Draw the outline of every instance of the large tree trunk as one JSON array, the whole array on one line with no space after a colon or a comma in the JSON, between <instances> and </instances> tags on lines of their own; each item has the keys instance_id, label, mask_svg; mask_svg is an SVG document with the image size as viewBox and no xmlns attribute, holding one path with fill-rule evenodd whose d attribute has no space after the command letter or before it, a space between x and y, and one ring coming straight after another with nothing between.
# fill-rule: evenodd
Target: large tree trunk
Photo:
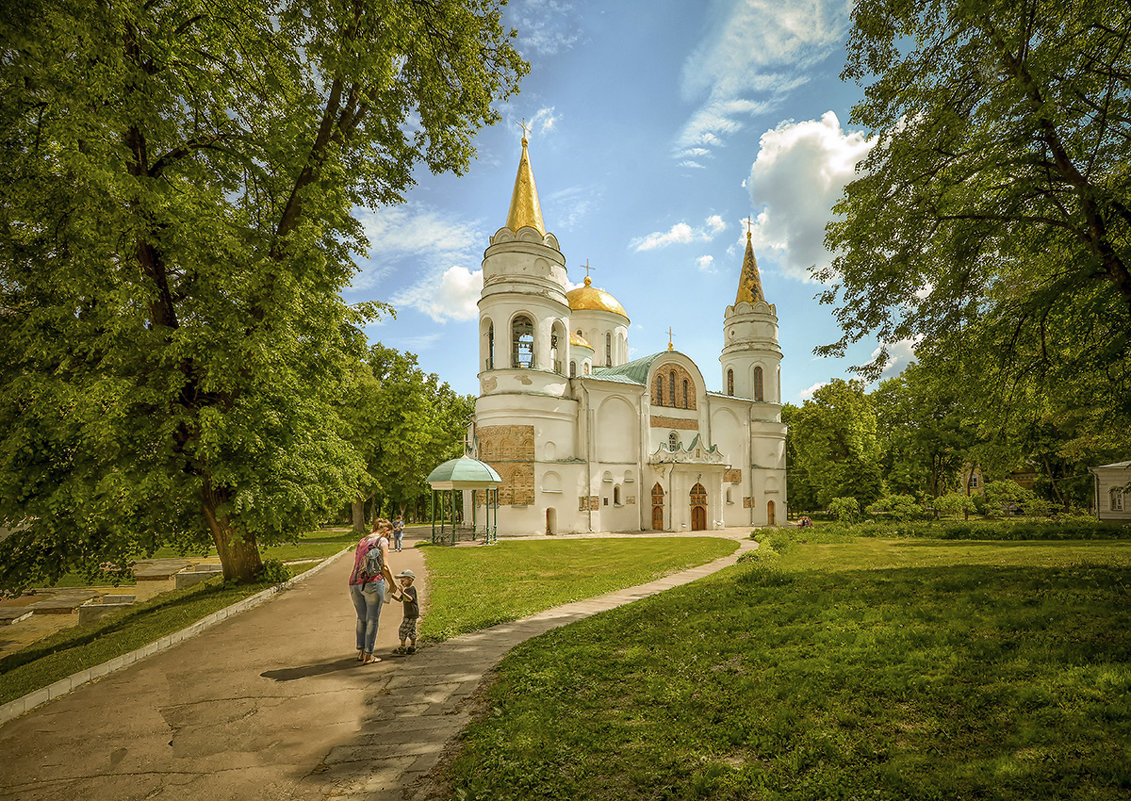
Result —
<instances>
[{"instance_id":1,"label":"large tree trunk","mask_svg":"<svg viewBox=\"0 0 1131 801\"><path fill-rule=\"evenodd\" d=\"M351 505L352 515L352 523L354 532L359 535L364 535L366 526L365 523L365 498L358 497L353 500Z\"/></svg>"},{"instance_id":2,"label":"large tree trunk","mask_svg":"<svg viewBox=\"0 0 1131 801\"><path fill-rule=\"evenodd\" d=\"M254 535L249 534L241 539L237 539L227 517L216 513L221 501L216 492L211 491L210 484L206 481L202 494L203 510L215 542L223 570L224 579L250 583L262 569L262 562Z\"/></svg>"}]
</instances>

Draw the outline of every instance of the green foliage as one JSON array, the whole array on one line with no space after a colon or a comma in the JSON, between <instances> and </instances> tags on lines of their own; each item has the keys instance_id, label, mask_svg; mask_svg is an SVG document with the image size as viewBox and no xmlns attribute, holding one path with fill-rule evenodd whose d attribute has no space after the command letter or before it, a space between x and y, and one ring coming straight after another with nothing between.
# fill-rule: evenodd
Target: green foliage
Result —
<instances>
[{"instance_id":1,"label":"green foliage","mask_svg":"<svg viewBox=\"0 0 1131 801\"><path fill-rule=\"evenodd\" d=\"M1131 539L1131 526L1118 523L1102 522L1088 516L1069 516L1057 521L1022 519L995 521L972 520L960 522L921 522L917 521L899 522L870 521L854 524L831 523L816 529L823 536L846 539L855 537L1009 541L1054 541Z\"/></svg>"},{"instance_id":2,"label":"green foliage","mask_svg":"<svg viewBox=\"0 0 1131 801\"><path fill-rule=\"evenodd\" d=\"M1131 550L1106 543L1089 546L1090 564L1081 564L1075 550L1057 545L1005 549L996 545L904 542L897 552L878 540L833 545L799 545L771 565L754 562L548 633L517 648L504 659L486 698L486 712L465 731L460 751L446 772L454 796L479 799L584 798L596 801L651 799L999 798L1021 801L1044 798L1122 799L1131 781L1122 755L1131 736L1131 716L1122 700L1131 689L1127 657L1131 644L1126 589L1131 581Z\"/></svg>"},{"instance_id":3,"label":"green foliage","mask_svg":"<svg viewBox=\"0 0 1131 801\"><path fill-rule=\"evenodd\" d=\"M818 507L825 507L835 496L853 496L868 504L883 494L876 416L870 396L865 393L863 384L837 379L819 388L801 407L783 407L783 420L789 427L787 460L790 482L791 508L809 508L807 501L815 501Z\"/></svg>"},{"instance_id":4,"label":"green foliage","mask_svg":"<svg viewBox=\"0 0 1131 801\"><path fill-rule=\"evenodd\" d=\"M911 495L889 495L868 506L865 511L872 516L883 515L895 520L904 521L922 517L924 513L923 509Z\"/></svg>"},{"instance_id":5,"label":"green foliage","mask_svg":"<svg viewBox=\"0 0 1131 801\"><path fill-rule=\"evenodd\" d=\"M828 505L827 511L837 520L842 523L849 522L853 522L859 519L860 515L860 507L856 498L852 497L838 497L831 500Z\"/></svg>"},{"instance_id":6,"label":"green foliage","mask_svg":"<svg viewBox=\"0 0 1131 801\"><path fill-rule=\"evenodd\" d=\"M282 562L277 559L267 559L263 561L262 566L256 577L257 582L276 585L288 581L292 576L290 569Z\"/></svg>"},{"instance_id":7,"label":"green foliage","mask_svg":"<svg viewBox=\"0 0 1131 801\"><path fill-rule=\"evenodd\" d=\"M934 499L932 503L934 509L939 515L956 517L976 512L976 507L972 498L962 492L952 492Z\"/></svg>"},{"instance_id":8,"label":"green foliage","mask_svg":"<svg viewBox=\"0 0 1131 801\"><path fill-rule=\"evenodd\" d=\"M343 400L341 411L349 438L366 462L366 471L356 490L356 498L373 498L375 508L391 516L425 498L430 491L425 481L429 472L440 463L462 455L465 432L474 408L474 398L457 394L434 374L426 374L418 368L415 354L404 354L378 343L356 368Z\"/></svg>"},{"instance_id":9,"label":"green foliage","mask_svg":"<svg viewBox=\"0 0 1131 801\"><path fill-rule=\"evenodd\" d=\"M356 270L353 257L367 248L357 209L399 201L419 163L434 171L467 169L476 131L499 118L491 103L512 93L526 68L500 24L499 4L490 0L291 4L188 0L178 3L28 0L17 14L0 14L0 309L0 522L26 524L0 545L0 587L55 578L74 566L118 562L166 543L218 545L227 575L248 579L259 567L258 544L285 540L314 525L355 492L364 465L342 434L334 403L365 345L361 325L385 309L380 303L347 307L340 294Z\"/></svg>"},{"instance_id":10,"label":"green foliage","mask_svg":"<svg viewBox=\"0 0 1131 801\"><path fill-rule=\"evenodd\" d=\"M676 541L669 538L642 537L636 538L560 541L505 541L491 547L471 548L427 547L424 552L430 581L428 608L422 620L422 636L427 640L443 640L459 634L526 617L549 608L653 580L733 553L735 542L714 537L686 537Z\"/></svg>"}]
</instances>

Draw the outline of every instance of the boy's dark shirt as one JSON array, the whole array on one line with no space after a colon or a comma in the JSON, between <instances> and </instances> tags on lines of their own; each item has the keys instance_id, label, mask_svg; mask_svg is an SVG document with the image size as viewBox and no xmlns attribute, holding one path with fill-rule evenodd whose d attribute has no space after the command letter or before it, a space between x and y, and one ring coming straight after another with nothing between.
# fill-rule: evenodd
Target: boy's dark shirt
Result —
<instances>
[{"instance_id":1,"label":"boy's dark shirt","mask_svg":"<svg viewBox=\"0 0 1131 801\"><path fill-rule=\"evenodd\" d=\"M416 588L411 586L406 588L402 588L401 592L408 600L403 602L404 606L404 618L419 618L419 604L417 598L417 592Z\"/></svg>"}]
</instances>

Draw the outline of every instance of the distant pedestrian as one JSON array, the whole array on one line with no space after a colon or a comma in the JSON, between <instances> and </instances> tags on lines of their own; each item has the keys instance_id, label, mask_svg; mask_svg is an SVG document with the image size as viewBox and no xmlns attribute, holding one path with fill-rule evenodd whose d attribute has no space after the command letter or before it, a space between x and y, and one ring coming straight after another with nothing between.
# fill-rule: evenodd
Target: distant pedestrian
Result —
<instances>
[{"instance_id":1,"label":"distant pedestrian","mask_svg":"<svg viewBox=\"0 0 1131 801\"><path fill-rule=\"evenodd\" d=\"M355 629L358 661L368 664L381 661L373 653L382 605L385 599L386 589L394 584L387 557L392 526L386 519L378 518L374 523L372 532L361 539L356 547L354 565L349 581L350 595L357 614Z\"/></svg>"},{"instance_id":2,"label":"distant pedestrian","mask_svg":"<svg viewBox=\"0 0 1131 801\"><path fill-rule=\"evenodd\" d=\"M417 623L419 616L419 606L416 589L414 585L415 575L411 569L407 569L396 575L400 585L399 589L393 594L392 599L403 602L404 616L399 629L400 647L394 651L399 654L414 654L416 650L417 628Z\"/></svg>"},{"instance_id":3,"label":"distant pedestrian","mask_svg":"<svg viewBox=\"0 0 1131 801\"><path fill-rule=\"evenodd\" d=\"M398 514L393 523L393 527L395 546L395 550L400 553L403 549L403 537L405 525L402 515Z\"/></svg>"}]
</instances>

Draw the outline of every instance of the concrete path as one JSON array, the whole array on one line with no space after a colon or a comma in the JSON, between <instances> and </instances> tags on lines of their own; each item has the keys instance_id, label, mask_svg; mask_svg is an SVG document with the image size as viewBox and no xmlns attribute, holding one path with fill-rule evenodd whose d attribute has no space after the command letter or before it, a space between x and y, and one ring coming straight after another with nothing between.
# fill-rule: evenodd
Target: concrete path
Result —
<instances>
[{"instance_id":1,"label":"concrete path","mask_svg":"<svg viewBox=\"0 0 1131 801\"><path fill-rule=\"evenodd\" d=\"M514 645L551 629L697 579L733 564L740 553L755 546L746 528L713 533L737 538L743 546L734 555L650 583L546 611L524 620L455 638L407 657L391 656L401 615L395 605L382 618L376 650L384 661L365 667L355 660L352 607L345 584L353 561L343 554L327 569L252 610L232 618L190 640L52 702L0 728L0 799L40 800L129 801L133 799L368 799L377 801L427 798L430 789L424 777L435 767L446 743L468 724L472 709L467 701L487 673ZM418 574L422 600L427 598L428 583L420 550L408 548L389 557L395 573L408 567Z\"/></svg>"}]
</instances>

